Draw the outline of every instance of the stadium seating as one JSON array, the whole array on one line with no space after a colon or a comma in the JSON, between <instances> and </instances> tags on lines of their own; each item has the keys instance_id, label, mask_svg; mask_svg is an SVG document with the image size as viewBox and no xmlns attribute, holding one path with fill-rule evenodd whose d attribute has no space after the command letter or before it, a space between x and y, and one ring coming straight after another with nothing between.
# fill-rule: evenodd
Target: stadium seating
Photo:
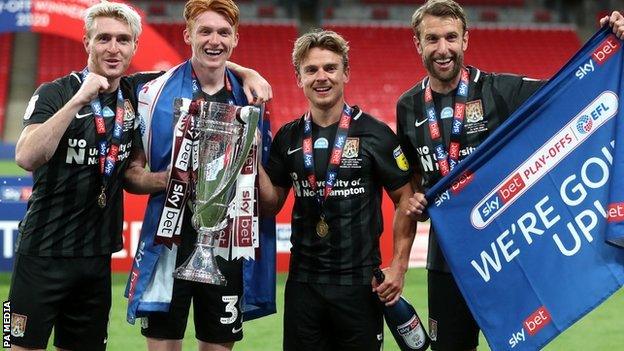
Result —
<instances>
[{"instance_id":1,"label":"stadium seating","mask_svg":"<svg viewBox=\"0 0 624 351\"><path fill-rule=\"evenodd\" d=\"M327 28L339 32L350 42L351 76L346 89L347 102L361 106L366 111L394 125L395 103L400 94L426 75L414 47L411 30L402 26L361 25L332 25ZM521 73L536 78L547 78L553 75L580 46L580 42L575 32L569 27L529 28L481 27L471 28L469 45L465 62L487 71ZM297 36L297 30L294 24L243 23L240 27L240 44L234 53L233 60L243 65L255 68L271 82L275 96L272 106L272 116L274 129L302 114L307 106L305 98L296 83L291 61L292 46ZM40 44L38 78L39 82L52 80L72 70L80 70L86 61L84 49L80 43L57 37L43 35ZM190 56L190 48L181 40L184 24L154 24L155 29L165 37L184 58Z\"/></svg>"},{"instance_id":2,"label":"stadium seating","mask_svg":"<svg viewBox=\"0 0 624 351\"><path fill-rule=\"evenodd\" d=\"M45 82L52 81L73 71L79 71L85 67L87 56L86 52L82 43L74 40L48 34L41 34L39 41L38 63L37 72L37 86Z\"/></svg>"},{"instance_id":3,"label":"stadium seating","mask_svg":"<svg viewBox=\"0 0 624 351\"><path fill-rule=\"evenodd\" d=\"M499 19L499 14L497 10L491 9L486 9L480 13L480 21L485 22L497 22Z\"/></svg>"},{"instance_id":4,"label":"stadium seating","mask_svg":"<svg viewBox=\"0 0 624 351\"><path fill-rule=\"evenodd\" d=\"M10 81L10 75L12 52L13 38L13 34L9 33L5 34L0 34L0 136L2 136L4 131L4 126L6 106L8 98L8 92Z\"/></svg>"},{"instance_id":5,"label":"stadium seating","mask_svg":"<svg viewBox=\"0 0 624 351\"><path fill-rule=\"evenodd\" d=\"M291 60L292 46L298 35L294 23L283 24L279 23L242 23L239 28L239 45L234 51L232 60L245 66L254 68L271 82L275 98L272 104L272 117L274 128L281 126L285 122L291 120L305 112L306 106L305 99L297 87ZM153 24L154 28L173 45L176 50L184 57L190 57L190 48L181 39L185 24Z\"/></svg>"},{"instance_id":6,"label":"stadium seating","mask_svg":"<svg viewBox=\"0 0 624 351\"><path fill-rule=\"evenodd\" d=\"M294 70L291 62L291 55L294 42L298 36L298 32L294 23L288 24L241 24L239 44L233 55L233 61L255 69L268 79L272 85L275 98L272 103L272 121L274 131L285 122L289 121L303 114L307 108L307 103L301 91L297 86Z\"/></svg>"},{"instance_id":7,"label":"stadium seating","mask_svg":"<svg viewBox=\"0 0 624 351\"><path fill-rule=\"evenodd\" d=\"M458 0L458 3L464 6L508 6L519 7L524 6L526 0ZM423 4L426 0L360 0L364 4L373 4L396 5L414 5Z\"/></svg>"},{"instance_id":8,"label":"stadium seating","mask_svg":"<svg viewBox=\"0 0 624 351\"><path fill-rule=\"evenodd\" d=\"M413 42L413 33L409 28L377 25L370 26L334 25L327 27L343 35L350 43L351 76L346 88L346 96L349 103L359 105L366 111L384 120L393 126L395 118L395 104L400 94L408 89L425 76L425 72ZM470 32L469 46L465 59L466 64L475 66L485 71L520 73L535 78L550 78L581 45L576 33L570 28L560 29L514 29L502 28L473 28Z\"/></svg>"},{"instance_id":9,"label":"stadium seating","mask_svg":"<svg viewBox=\"0 0 624 351\"><path fill-rule=\"evenodd\" d=\"M276 10L275 6L270 5L267 5L263 6L259 6L257 12L257 16L260 18L274 18L276 15Z\"/></svg>"}]
</instances>

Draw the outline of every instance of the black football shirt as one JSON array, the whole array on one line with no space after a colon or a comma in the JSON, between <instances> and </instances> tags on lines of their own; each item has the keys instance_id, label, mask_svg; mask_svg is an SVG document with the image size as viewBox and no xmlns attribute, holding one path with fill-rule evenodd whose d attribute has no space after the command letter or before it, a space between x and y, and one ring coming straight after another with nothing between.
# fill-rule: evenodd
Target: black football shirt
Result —
<instances>
[{"instance_id":1,"label":"black football shirt","mask_svg":"<svg viewBox=\"0 0 624 351\"><path fill-rule=\"evenodd\" d=\"M470 76L469 93L465 107L464 125L460 140L459 160L461 161L471 153L528 98L546 82L509 74L496 74L483 72L473 67L469 67ZM426 117L423 110L426 79L402 94L397 104L397 133L404 151L415 173L421 176L424 190L428 189L441 179L435 156L435 145L431 138ZM444 143L448 150L453 120L453 109L456 90L446 94L433 94L435 106ZM439 245L432 225L430 229L427 263L427 269L450 272Z\"/></svg>"},{"instance_id":2,"label":"black football shirt","mask_svg":"<svg viewBox=\"0 0 624 351\"><path fill-rule=\"evenodd\" d=\"M33 192L28 202L26 215L20 223L16 251L28 255L60 257L79 257L109 254L122 249L123 206L122 177L132 148L142 147L136 110L135 86L154 78L158 74L138 74L122 78L120 82L124 100L123 132L116 167L106 187L107 203L103 209L98 206L97 199L103 183L99 165L94 118L91 107L87 104L79 110L61 138L55 152L49 161L33 171ZM80 88L82 79L78 71L51 82L41 85L32 96L24 116L23 126L45 122L64 106ZM107 133L106 137L110 145L117 98L116 92L109 94L99 94Z\"/></svg>"},{"instance_id":3,"label":"black football shirt","mask_svg":"<svg viewBox=\"0 0 624 351\"><path fill-rule=\"evenodd\" d=\"M292 216L291 253L289 273L289 279L301 282L346 285L367 285L371 283L372 269L381 265L379 240L383 227L381 207L382 189L393 191L408 183L410 178L410 172L396 136L388 126L369 115L355 109L340 163L336 184L324 204L325 218L329 226L329 234L323 238L316 234L316 226L319 219L320 209L316 196L309 185L303 161L303 117L284 125L275 136L271 149L267 172L273 184L285 188L293 188L295 200ZM323 128L313 123L312 134L314 149L315 174L317 178L317 191L324 192L328 159L333 147L338 123Z\"/></svg>"}]
</instances>

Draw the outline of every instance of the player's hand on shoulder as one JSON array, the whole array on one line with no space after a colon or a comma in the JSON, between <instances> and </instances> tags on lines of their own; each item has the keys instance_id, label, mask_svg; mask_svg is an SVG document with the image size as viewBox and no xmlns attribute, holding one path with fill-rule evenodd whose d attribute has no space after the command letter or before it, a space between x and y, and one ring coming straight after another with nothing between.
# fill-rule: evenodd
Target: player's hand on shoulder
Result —
<instances>
[{"instance_id":1,"label":"player's hand on shoulder","mask_svg":"<svg viewBox=\"0 0 624 351\"><path fill-rule=\"evenodd\" d=\"M609 25L612 29L613 33L620 39L624 40L624 16L618 11L613 11L611 14L600 19L600 26Z\"/></svg>"},{"instance_id":2,"label":"player's hand on shoulder","mask_svg":"<svg viewBox=\"0 0 624 351\"><path fill-rule=\"evenodd\" d=\"M100 75L90 72L85 78L81 85L81 86L75 97L80 100L78 101L84 104L88 104L92 100L97 97L100 92L105 90L109 88L109 84L108 80L104 77Z\"/></svg>"},{"instance_id":3,"label":"player's hand on shoulder","mask_svg":"<svg viewBox=\"0 0 624 351\"><path fill-rule=\"evenodd\" d=\"M246 96L250 104L258 106L262 104L270 101L273 97L272 88L268 81L257 72L253 70L248 70L253 73L248 75L243 82L243 88Z\"/></svg>"}]
</instances>

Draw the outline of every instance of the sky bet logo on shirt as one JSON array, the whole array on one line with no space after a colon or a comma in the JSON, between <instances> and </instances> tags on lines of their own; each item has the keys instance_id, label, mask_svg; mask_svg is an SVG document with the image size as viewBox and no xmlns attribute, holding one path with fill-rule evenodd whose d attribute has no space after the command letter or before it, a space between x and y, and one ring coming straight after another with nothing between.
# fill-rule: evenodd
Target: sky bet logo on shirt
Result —
<instances>
[{"instance_id":1,"label":"sky bet logo on shirt","mask_svg":"<svg viewBox=\"0 0 624 351\"><path fill-rule=\"evenodd\" d=\"M620 41L614 35L610 35L602 42L598 46L592 54L588 62L578 67L577 71L575 72L575 76L580 80L594 71L597 67L595 64L601 65L606 62L609 58L619 50L621 46Z\"/></svg>"}]
</instances>

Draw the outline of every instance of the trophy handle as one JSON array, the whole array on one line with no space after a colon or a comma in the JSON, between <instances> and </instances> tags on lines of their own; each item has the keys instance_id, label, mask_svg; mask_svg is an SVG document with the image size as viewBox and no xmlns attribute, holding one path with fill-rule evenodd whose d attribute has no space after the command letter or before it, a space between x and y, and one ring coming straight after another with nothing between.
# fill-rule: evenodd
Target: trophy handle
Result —
<instances>
[{"instance_id":1,"label":"trophy handle","mask_svg":"<svg viewBox=\"0 0 624 351\"><path fill-rule=\"evenodd\" d=\"M235 163L232 174L238 175L247 159L247 157L254 141L260 113L260 109L256 107L247 106L249 112L247 118L239 118L237 115L237 119L245 125L243 137L244 141L241 147L241 154L244 156L234 161ZM228 180L221 190L214 194L204 203L197 206L194 215L198 215L204 212L216 202L227 196L233 185L236 181L238 177L236 176Z\"/></svg>"}]
</instances>

